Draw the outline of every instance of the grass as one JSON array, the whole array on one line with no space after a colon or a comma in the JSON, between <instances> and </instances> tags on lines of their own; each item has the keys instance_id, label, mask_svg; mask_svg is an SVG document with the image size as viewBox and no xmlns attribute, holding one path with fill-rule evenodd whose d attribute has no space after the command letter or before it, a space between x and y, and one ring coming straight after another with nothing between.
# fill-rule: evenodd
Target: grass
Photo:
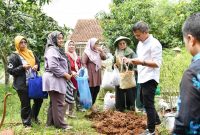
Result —
<instances>
[{"instance_id":1,"label":"grass","mask_svg":"<svg viewBox=\"0 0 200 135\"><path fill-rule=\"evenodd\" d=\"M92 128L91 127L91 121L90 121L83 116L88 112L77 112L77 116L79 116L75 119L67 119L67 123L75 128L72 129L67 132L62 131L64 130L53 128L55 127L47 127L45 126L47 114L47 110L49 102L48 98L47 100L46 98L43 103L40 111L39 118L42 124L41 125L33 124L33 128L32 128L28 130L23 127L21 123L20 112L20 104L19 99L17 95L16 91L11 88L9 88L6 91L12 93L12 95L8 97L7 102L7 111L4 123L2 127L2 129L10 129L14 130L15 134L20 135L27 135L25 134L34 135L65 135L63 134L83 135L87 134L88 135L92 135L99 134ZM0 91L1 89L0 95L0 99L3 99L5 92L5 87L2 85L0 85ZM3 109L3 100L1 100L0 105L0 112L2 115Z\"/></svg>"}]
</instances>

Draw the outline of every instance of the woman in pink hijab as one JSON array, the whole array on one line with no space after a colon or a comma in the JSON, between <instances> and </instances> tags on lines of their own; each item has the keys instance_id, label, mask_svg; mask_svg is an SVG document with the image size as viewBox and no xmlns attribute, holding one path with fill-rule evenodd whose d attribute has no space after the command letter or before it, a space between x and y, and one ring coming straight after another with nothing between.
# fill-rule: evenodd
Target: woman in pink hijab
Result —
<instances>
[{"instance_id":1,"label":"woman in pink hijab","mask_svg":"<svg viewBox=\"0 0 200 135\"><path fill-rule=\"evenodd\" d=\"M99 40L95 38L90 38L92 39L89 39L83 54L82 59L82 65L86 68L88 69L89 83L90 90L92 97L92 101L93 105L92 107L92 111L96 111L94 104L96 100L96 98L100 89L101 81L102 80L101 77L101 60L105 60L106 59L106 55L103 51L99 44Z\"/></svg>"}]
</instances>

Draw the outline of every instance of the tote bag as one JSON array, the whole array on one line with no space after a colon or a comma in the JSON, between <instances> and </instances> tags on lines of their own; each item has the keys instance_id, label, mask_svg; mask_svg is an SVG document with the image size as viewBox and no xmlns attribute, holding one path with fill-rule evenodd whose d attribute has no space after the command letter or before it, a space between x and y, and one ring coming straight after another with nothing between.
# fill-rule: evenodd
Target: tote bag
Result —
<instances>
[{"instance_id":1,"label":"tote bag","mask_svg":"<svg viewBox=\"0 0 200 135\"><path fill-rule=\"evenodd\" d=\"M123 89L128 89L134 87L136 87L136 84L134 71L129 71L128 69L129 65L129 63L127 67L126 65L126 71L125 72L121 72L120 75L120 88ZM121 71L122 69L124 67L121 67Z\"/></svg>"},{"instance_id":2,"label":"tote bag","mask_svg":"<svg viewBox=\"0 0 200 135\"><path fill-rule=\"evenodd\" d=\"M37 75L35 71L33 74L34 75L33 77L28 79L28 94L29 98L33 99L42 98L48 98L48 93L43 91L42 90L42 77Z\"/></svg>"}]
</instances>

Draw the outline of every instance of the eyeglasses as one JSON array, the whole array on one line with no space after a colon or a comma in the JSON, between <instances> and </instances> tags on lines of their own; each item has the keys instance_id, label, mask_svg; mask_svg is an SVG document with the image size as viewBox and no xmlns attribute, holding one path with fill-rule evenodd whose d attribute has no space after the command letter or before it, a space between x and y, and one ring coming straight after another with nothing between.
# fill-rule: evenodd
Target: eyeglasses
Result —
<instances>
[{"instance_id":1,"label":"eyeglasses","mask_svg":"<svg viewBox=\"0 0 200 135\"><path fill-rule=\"evenodd\" d=\"M25 41L20 41L20 44L27 44L27 42Z\"/></svg>"}]
</instances>

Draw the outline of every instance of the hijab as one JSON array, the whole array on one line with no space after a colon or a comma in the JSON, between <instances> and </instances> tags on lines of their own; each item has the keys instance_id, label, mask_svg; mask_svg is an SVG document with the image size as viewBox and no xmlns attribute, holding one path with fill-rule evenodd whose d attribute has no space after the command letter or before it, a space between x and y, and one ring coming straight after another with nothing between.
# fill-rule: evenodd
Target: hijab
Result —
<instances>
[{"instance_id":1,"label":"hijab","mask_svg":"<svg viewBox=\"0 0 200 135\"><path fill-rule=\"evenodd\" d=\"M66 55L63 48L58 46L57 41L57 39L60 34L65 35L61 32L57 31L54 31L52 32L48 35L47 40L45 51L45 53L46 53L48 49L52 47L59 52L59 54L67 60L67 62L69 69L69 73L71 73L70 66L71 68L70 63L67 56Z\"/></svg>"},{"instance_id":2,"label":"hijab","mask_svg":"<svg viewBox=\"0 0 200 135\"><path fill-rule=\"evenodd\" d=\"M16 52L18 54L24 58L28 64L30 64L32 68L35 64L35 58L33 52L27 48L27 45L26 47L23 51L21 50L20 49L20 43L23 38L27 43L27 39L25 37L21 36L16 36L14 40Z\"/></svg>"},{"instance_id":3,"label":"hijab","mask_svg":"<svg viewBox=\"0 0 200 135\"><path fill-rule=\"evenodd\" d=\"M85 54L86 52L86 54L91 61L96 65L95 70L98 71L101 67L101 60L100 53L97 51L93 49L93 48L95 44L98 40L99 39L93 38L92 38L88 40L86 47L84 51Z\"/></svg>"},{"instance_id":4,"label":"hijab","mask_svg":"<svg viewBox=\"0 0 200 135\"><path fill-rule=\"evenodd\" d=\"M120 36L122 37L117 38L115 42L116 42L115 45L117 42L117 45L114 46L116 47L115 56L119 55L117 56L125 56L125 57L131 54L132 52L133 54L133 50L129 47L127 46L131 43L127 41L130 41L128 40L124 37ZM123 49L119 49L118 44L120 41L122 41L123 39L126 43L126 48L122 50Z\"/></svg>"},{"instance_id":5,"label":"hijab","mask_svg":"<svg viewBox=\"0 0 200 135\"><path fill-rule=\"evenodd\" d=\"M74 41L70 40L68 40L65 45L66 49L66 53L73 59L75 66L75 70L78 71L78 67L77 62L78 57L76 53L76 51L72 52L73 53L69 52L68 47L69 47L69 43L72 42L74 43Z\"/></svg>"}]
</instances>

